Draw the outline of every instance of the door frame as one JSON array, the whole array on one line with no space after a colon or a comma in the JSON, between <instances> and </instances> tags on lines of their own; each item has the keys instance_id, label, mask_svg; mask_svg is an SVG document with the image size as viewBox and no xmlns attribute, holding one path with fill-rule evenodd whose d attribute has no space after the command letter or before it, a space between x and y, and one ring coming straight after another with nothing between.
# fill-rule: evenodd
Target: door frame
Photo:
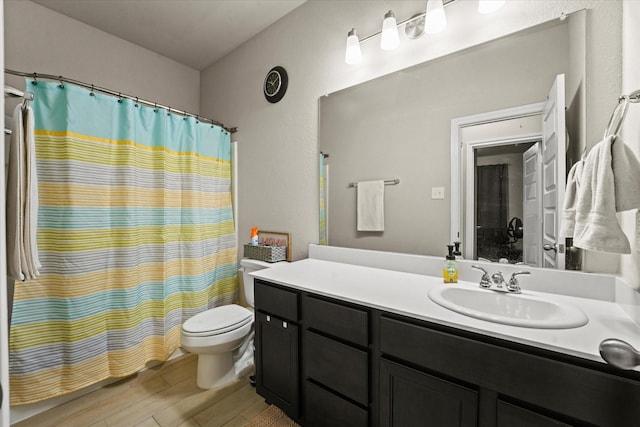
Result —
<instances>
[{"instance_id":1,"label":"door frame","mask_svg":"<svg viewBox=\"0 0 640 427\"><path fill-rule=\"evenodd\" d=\"M493 139L482 141L475 141L465 144L462 140L462 130L466 127L544 114L545 101L536 103L451 119L451 216L450 235L451 241L463 241L462 249L464 258L473 259L474 252L473 233L464 233L464 231L473 229L474 220L473 215L468 215L469 206L473 206L473 197L464 193L464 188L474 188L475 182L474 174L466 174L466 179L462 179L461 171L469 169L469 164L473 165L473 153L476 148L539 141L542 137L542 131L510 138Z\"/></svg>"}]
</instances>

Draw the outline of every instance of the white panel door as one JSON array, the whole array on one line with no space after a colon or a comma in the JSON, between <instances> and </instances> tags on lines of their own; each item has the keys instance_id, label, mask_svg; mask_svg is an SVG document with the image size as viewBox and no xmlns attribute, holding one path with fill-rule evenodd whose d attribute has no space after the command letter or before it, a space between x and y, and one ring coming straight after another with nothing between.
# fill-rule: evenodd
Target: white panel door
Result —
<instances>
[{"instance_id":1,"label":"white panel door","mask_svg":"<svg viewBox=\"0 0 640 427\"><path fill-rule=\"evenodd\" d=\"M542 212L542 206L540 186L539 149L541 143L536 143L523 153L523 222L524 226L523 233L523 261L526 265L540 267L542 264L543 253L542 244L542 236L541 232L542 226L541 216Z\"/></svg>"},{"instance_id":2,"label":"white panel door","mask_svg":"<svg viewBox=\"0 0 640 427\"><path fill-rule=\"evenodd\" d=\"M565 120L565 83L564 74L560 74L556 78L547 98L544 109L542 126L543 136L541 155L542 161L541 165L542 179L542 209L543 228L542 232L543 256L542 266L551 268L564 269L564 242L560 240L559 234L560 230L561 210L563 205L566 177L565 152L566 131Z\"/></svg>"}]
</instances>

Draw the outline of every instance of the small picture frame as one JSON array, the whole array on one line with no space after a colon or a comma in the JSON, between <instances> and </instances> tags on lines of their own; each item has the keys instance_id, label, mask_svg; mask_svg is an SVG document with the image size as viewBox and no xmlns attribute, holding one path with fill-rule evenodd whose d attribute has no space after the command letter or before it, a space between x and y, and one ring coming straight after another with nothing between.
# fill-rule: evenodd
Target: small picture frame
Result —
<instances>
[{"instance_id":1,"label":"small picture frame","mask_svg":"<svg viewBox=\"0 0 640 427\"><path fill-rule=\"evenodd\" d=\"M286 260L290 262L291 260L291 238L290 233L267 231L258 230L258 242L259 244L275 246L287 246L287 256Z\"/></svg>"}]
</instances>

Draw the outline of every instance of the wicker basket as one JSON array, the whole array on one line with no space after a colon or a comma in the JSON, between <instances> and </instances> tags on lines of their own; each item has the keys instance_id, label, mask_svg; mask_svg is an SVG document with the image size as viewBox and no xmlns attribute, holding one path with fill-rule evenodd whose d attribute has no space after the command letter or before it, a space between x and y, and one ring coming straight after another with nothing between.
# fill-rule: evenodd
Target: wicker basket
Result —
<instances>
[{"instance_id":1,"label":"wicker basket","mask_svg":"<svg viewBox=\"0 0 640 427\"><path fill-rule=\"evenodd\" d=\"M250 258L268 262L274 262L283 261L287 259L287 246L278 246L256 245L244 244L244 257Z\"/></svg>"}]
</instances>

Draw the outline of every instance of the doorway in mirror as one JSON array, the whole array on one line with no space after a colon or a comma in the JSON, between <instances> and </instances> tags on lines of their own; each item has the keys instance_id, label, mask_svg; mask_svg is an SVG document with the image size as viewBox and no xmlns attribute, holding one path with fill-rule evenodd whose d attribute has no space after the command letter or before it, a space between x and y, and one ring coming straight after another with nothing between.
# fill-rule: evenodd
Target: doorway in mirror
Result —
<instances>
[{"instance_id":1,"label":"doorway in mirror","mask_svg":"<svg viewBox=\"0 0 640 427\"><path fill-rule=\"evenodd\" d=\"M564 244L560 240L560 211L563 203L566 174L565 167L566 136L564 94L564 74L556 77L546 101L459 118L452 120L452 198L451 202L452 220L451 238L463 241L465 259L483 259L496 262L520 263L532 266L564 269Z\"/></svg>"}]
</instances>

